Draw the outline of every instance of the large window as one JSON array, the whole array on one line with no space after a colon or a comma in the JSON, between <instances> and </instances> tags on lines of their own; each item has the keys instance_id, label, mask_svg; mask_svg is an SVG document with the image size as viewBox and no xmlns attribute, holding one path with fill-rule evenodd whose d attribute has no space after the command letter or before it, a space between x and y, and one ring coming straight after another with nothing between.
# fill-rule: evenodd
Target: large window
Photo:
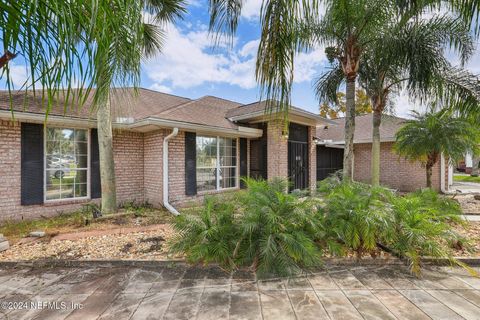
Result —
<instances>
[{"instance_id":1,"label":"large window","mask_svg":"<svg viewBox=\"0 0 480 320\"><path fill-rule=\"evenodd\" d=\"M64 128L46 128L45 155L45 201L54 200L84 198L88 197L88 152L89 148L88 139L88 130Z\"/></svg>"},{"instance_id":2,"label":"large window","mask_svg":"<svg viewBox=\"0 0 480 320\"><path fill-rule=\"evenodd\" d=\"M197 166L196 170L197 178L197 191L203 191L216 190L237 187L238 180L237 177L237 139L218 137L197 136L196 141Z\"/></svg>"}]
</instances>

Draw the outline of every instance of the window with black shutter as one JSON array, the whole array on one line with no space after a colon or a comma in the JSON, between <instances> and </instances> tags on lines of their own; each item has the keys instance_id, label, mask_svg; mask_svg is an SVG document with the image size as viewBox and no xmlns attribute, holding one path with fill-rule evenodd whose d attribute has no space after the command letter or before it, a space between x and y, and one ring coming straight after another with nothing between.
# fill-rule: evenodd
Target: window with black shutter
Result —
<instances>
[{"instance_id":1,"label":"window with black shutter","mask_svg":"<svg viewBox=\"0 0 480 320\"><path fill-rule=\"evenodd\" d=\"M42 204L44 200L44 129L43 125L39 124L22 123L21 126L21 205L29 205Z\"/></svg>"},{"instance_id":2,"label":"window with black shutter","mask_svg":"<svg viewBox=\"0 0 480 320\"><path fill-rule=\"evenodd\" d=\"M196 134L191 132L186 132L185 135L185 189L186 195L197 195L196 162Z\"/></svg>"}]
</instances>

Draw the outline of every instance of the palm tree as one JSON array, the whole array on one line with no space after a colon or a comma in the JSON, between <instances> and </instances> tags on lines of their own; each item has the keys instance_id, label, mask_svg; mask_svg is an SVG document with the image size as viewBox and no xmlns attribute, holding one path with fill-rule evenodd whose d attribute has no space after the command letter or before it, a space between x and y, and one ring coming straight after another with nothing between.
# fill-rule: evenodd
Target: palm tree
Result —
<instances>
[{"instance_id":1,"label":"palm tree","mask_svg":"<svg viewBox=\"0 0 480 320\"><path fill-rule=\"evenodd\" d=\"M101 187L102 191L102 212L107 213L116 212L117 208L113 146L112 121L112 112L110 100L110 90L114 85L126 86L132 83L136 89L140 81L140 66L142 58L154 55L161 49L163 32L159 25L171 22L180 17L185 10L183 0L168 1L164 0L154 0L138 1L123 3L117 3L121 10L113 10L108 6L96 15L97 21L96 28L92 30L90 41L96 44L99 49L95 51L92 57L95 65L95 75L93 80L97 89L94 100L97 111L97 120L99 147ZM123 16L121 20L113 19L111 24L103 23L104 17L113 14ZM143 22L143 15L144 11L153 16L155 24Z\"/></svg>"},{"instance_id":2,"label":"palm tree","mask_svg":"<svg viewBox=\"0 0 480 320\"><path fill-rule=\"evenodd\" d=\"M73 84L84 80L86 75L91 71L87 65L79 68L82 63L82 53L86 52L86 47L82 47L78 44L84 42L86 35L76 31L82 22L84 10L80 10L83 3L88 1L79 1L71 2L60 0L20 0L16 1L1 1L0 6L0 37L2 41L3 53L0 59L0 77L6 82L9 92L13 87L12 77L8 63L13 59L23 56L29 71L29 81L22 86L27 89L41 88L42 95L46 95L47 113L50 108L54 97L62 88L67 90L66 96L70 96Z\"/></svg>"},{"instance_id":3,"label":"palm tree","mask_svg":"<svg viewBox=\"0 0 480 320\"><path fill-rule=\"evenodd\" d=\"M480 134L479 128L468 121L464 119L452 116L450 112L443 110L437 112L431 111L424 114L413 113L414 119L406 121L405 125L397 132L394 150L399 154L412 161L420 161L425 165L426 171L427 188L431 188L432 184L432 168L438 161L442 154L452 162L456 161L462 158L467 151L475 153L479 152Z\"/></svg>"},{"instance_id":4,"label":"palm tree","mask_svg":"<svg viewBox=\"0 0 480 320\"><path fill-rule=\"evenodd\" d=\"M436 96L447 81L452 91L462 89L463 94L468 88L463 82L459 82L453 77L454 69L447 60L444 53L444 47L450 45L458 52L463 63L471 55L474 49L473 42L468 25L459 20L444 16L423 20L413 19L401 25L396 24L386 32L379 46L365 53L363 62L359 72L360 85L366 90L372 102L373 108L373 124L371 171L371 183L377 186L380 182L380 127L382 115L389 101L390 96L405 88L410 96L421 100L426 100L430 98L437 98L441 99L454 93L446 91L444 97ZM469 97L474 97L475 93L469 92Z\"/></svg>"},{"instance_id":5,"label":"palm tree","mask_svg":"<svg viewBox=\"0 0 480 320\"><path fill-rule=\"evenodd\" d=\"M378 32L384 28L385 23L397 15L396 1L368 0L320 0L306 1L263 0L261 14L261 37L257 55L256 78L262 89L262 94L268 99L267 109L275 108L279 111L283 111L286 119L290 105L295 54L319 45L327 46L326 53L331 62L339 66L340 72L328 72L323 78L333 78L338 82L338 86L325 88L319 91L319 96L327 102L336 102L336 93L341 82L346 82L346 115L344 165L344 179L352 180L353 141L355 122L355 89L361 58L365 50L373 43L381 40ZM210 0L211 19L210 30L231 34L235 32L243 2L239 0ZM326 13L322 15L320 4L324 5Z\"/></svg>"},{"instance_id":6,"label":"palm tree","mask_svg":"<svg viewBox=\"0 0 480 320\"><path fill-rule=\"evenodd\" d=\"M54 100L54 95L67 84L68 90L64 95L66 108L75 98L82 104L94 85L94 108L97 114L102 190L102 210L107 213L116 211L115 173L113 156L111 106L109 102L110 89L114 86L129 86L138 87L140 80L140 65L142 58L150 56L160 49L163 33L160 25L174 20L184 12L184 0L164 0L96 1L80 0L72 2L53 0L20 0L0 4L1 9L5 9L0 16L0 27L5 51L14 52L19 49L29 63L31 74L32 90L38 80L48 93L48 108ZM11 81L7 61L12 58L5 53L6 78L10 88ZM88 90L78 90L71 94L71 84L78 82ZM146 13L153 17L155 24L145 23L143 19Z\"/></svg>"}]
</instances>

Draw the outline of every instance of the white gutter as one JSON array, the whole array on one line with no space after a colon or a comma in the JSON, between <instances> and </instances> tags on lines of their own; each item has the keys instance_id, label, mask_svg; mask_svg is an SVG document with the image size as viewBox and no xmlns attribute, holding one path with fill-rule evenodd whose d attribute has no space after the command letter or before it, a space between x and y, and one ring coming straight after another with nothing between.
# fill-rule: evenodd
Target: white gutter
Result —
<instances>
[{"instance_id":1,"label":"white gutter","mask_svg":"<svg viewBox=\"0 0 480 320\"><path fill-rule=\"evenodd\" d=\"M166 209L177 217L180 213L169 203L169 185L168 158L168 141L177 135L179 130L175 127L169 135L164 138L163 145L163 204Z\"/></svg>"},{"instance_id":2,"label":"white gutter","mask_svg":"<svg viewBox=\"0 0 480 320\"><path fill-rule=\"evenodd\" d=\"M232 129L220 127L177 121L155 118L149 117L149 118L141 120L127 126L130 129L138 129L144 126L152 125L167 128L179 128L183 130L191 130L197 132L201 131L214 133L223 134L234 136L238 136L250 138L257 138L263 136L263 131L259 129L252 128L240 126L237 128L232 128Z\"/></svg>"},{"instance_id":3,"label":"white gutter","mask_svg":"<svg viewBox=\"0 0 480 320\"><path fill-rule=\"evenodd\" d=\"M164 128L176 128L198 132L205 132L238 137L255 138L262 137L263 131L259 129L240 126L231 129L206 125L197 124L179 121L159 119L150 117L133 123L125 123L113 122L111 126L115 129L128 130L139 130L141 127L150 125L157 126ZM79 126L83 126L91 128L96 127L97 121L94 119L76 118L64 116L53 115L49 115L47 120L48 124L53 124ZM14 120L19 121L38 123L45 123L45 114L31 113L18 111L14 111ZM0 110L0 119L12 120L12 115L11 111L4 110Z\"/></svg>"}]
</instances>

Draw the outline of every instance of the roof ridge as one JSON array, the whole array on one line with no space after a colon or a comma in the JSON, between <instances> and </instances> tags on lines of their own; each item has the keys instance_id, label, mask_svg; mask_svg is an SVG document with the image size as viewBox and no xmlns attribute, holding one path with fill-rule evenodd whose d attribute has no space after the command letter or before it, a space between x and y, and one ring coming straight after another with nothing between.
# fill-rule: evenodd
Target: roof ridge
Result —
<instances>
[{"instance_id":1,"label":"roof ridge","mask_svg":"<svg viewBox=\"0 0 480 320\"><path fill-rule=\"evenodd\" d=\"M167 114L175 109L176 110L186 106L190 104L198 101L202 99L207 96L203 96L197 99L190 99L190 100L171 107L154 114L152 116L162 115L163 114Z\"/></svg>"}]
</instances>

